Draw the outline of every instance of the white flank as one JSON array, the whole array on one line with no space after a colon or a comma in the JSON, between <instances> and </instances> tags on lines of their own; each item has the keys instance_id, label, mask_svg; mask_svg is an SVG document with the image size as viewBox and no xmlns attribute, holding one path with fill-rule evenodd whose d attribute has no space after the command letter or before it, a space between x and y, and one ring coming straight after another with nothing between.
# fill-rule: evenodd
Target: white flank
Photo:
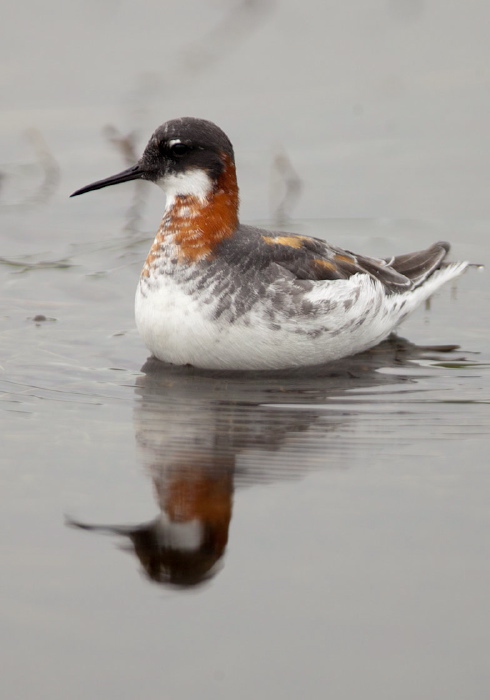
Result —
<instances>
[{"instance_id":1,"label":"white flank","mask_svg":"<svg viewBox=\"0 0 490 700\"><path fill-rule=\"evenodd\" d=\"M136 323L145 343L158 359L176 364L190 364L198 367L214 369L273 369L320 364L364 351L377 344L389 335L403 319L441 286L462 273L468 263L456 263L434 272L424 284L412 291L399 294L386 295L383 285L364 274L357 274L347 280L319 281L304 297L319 309L325 306L325 314L292 316L277 314L278 330L270 330L267 312L272 299L267 296L243 316L230 323L224 313L217 319L213 319L213 308L188 292L175 276L160 275L152 280L152 284L140 283L136 296Z\"/></svg>"},{"instance_id":2,"label":"white flank","mask_svg":"<svg viewBox=\"0 0 490 700\"><path fill-rule=\"evenodd\" d=\"M212 190L212 183L207 173L203 169L194 168L183 173L175 174L169 174L157 181L157 185L163 190L166 196L166 209L170 208L174 203L177 196L181 196L188 195L193 196L203 202L207 200Z\"/></svg>"}]
</instances>

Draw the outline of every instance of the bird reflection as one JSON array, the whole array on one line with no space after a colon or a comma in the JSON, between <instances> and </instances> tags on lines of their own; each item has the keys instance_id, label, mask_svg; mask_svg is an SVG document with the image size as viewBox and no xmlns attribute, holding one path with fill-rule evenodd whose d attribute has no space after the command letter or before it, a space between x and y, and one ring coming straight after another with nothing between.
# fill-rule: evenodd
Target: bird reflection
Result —
<instances>
[{"instance_id":1,"label":"bird reflection","mask_svg":"<svg viewBox=\"0 0 490 700\"><path fill-rule=\"evenodd\" d=\"M456 346L420 348L394 336L369 352L319 368L281 372L215 372L166 365L156 360L149 360L142 369L145 375L137 379L134 419L136 440L142 464L153 482L159 513L155 519L140 525L95 525L69 519L68 524L83 529L127 537L147 576L152 582L188 588L196 586L212 578L218 571L228 543L235 487L301 477L307 470L344 465L341 441L328 439L356 417L355 409L325 412L325 404L332 397L340 398L347 390L414 381L402 371L415 359L453 350ZM399 368L401 372L379 373L381 367ZM271 453L277 453L280 459L271 459ZM275 408L280 403L284 410Z\"/></svg>"},{"instance_id":2,"label":"bird reflection","mask_svg":"<svg viewBox=\"0 0 490 700\"><path fill-rule=\"evenodd\" d=\"M233 470L225 460L220 463L212 463L208 460L196 457L196 461L173 465L172 474L161 473L154 476L155 491L160 510L159 516L150 522L135 526L97 526L70 520L69 524L82 529L123 536L129 539L147 577L153 582L183 587L190 587L202 583L216 573L218 563L224 553L228 540L228 533L232 512L233 484Z\"/></svg>"}]
</instances>

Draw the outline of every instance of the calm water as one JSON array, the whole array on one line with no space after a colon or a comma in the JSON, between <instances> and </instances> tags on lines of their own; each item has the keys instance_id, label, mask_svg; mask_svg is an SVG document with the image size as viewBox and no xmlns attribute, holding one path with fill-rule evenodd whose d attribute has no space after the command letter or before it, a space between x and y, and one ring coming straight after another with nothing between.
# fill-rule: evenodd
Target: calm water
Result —
<instances>
[{"instance_id":1,"label":"calm water","mask_svg":"<svg viewBox=\"0 0 490 700\"><path fill-rule=\"evenodd\" d=\"M488 5L395 0L332 5L319 2L201 2L65 4L50 0L36 23L24 24L31 4L11 6L0 44L3 60L0 184L0 353L3 568L0 604L1 695L19 698L131 698L158 695L179 698L486 699L490 691L489 566L490 285L488 272L473 269L444 289L400 328L399 335L371 352L314 372L227 375L169 368L150 361L133 325L133 298L138 275L163 208L162 192L144 183L108 189L69 201L68 194L78 187L123 169L161 121L184 114L211 118L225 128L236 146L244 221L274 226L289 213L286 230L319 236L360 253L394 255L446 238L453 243L452 258L488 264L490 142L488 136Z\"/></svg>"}]
</instances>

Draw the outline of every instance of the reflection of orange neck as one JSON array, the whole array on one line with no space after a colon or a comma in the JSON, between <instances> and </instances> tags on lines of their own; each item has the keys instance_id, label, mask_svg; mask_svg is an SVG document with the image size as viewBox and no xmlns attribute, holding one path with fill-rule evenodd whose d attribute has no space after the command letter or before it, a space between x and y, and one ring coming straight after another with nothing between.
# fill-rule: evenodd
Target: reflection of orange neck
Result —
<instances>
[{"instance_id":1,"label":"reflection of orange neck","mask_svg":"<svg viewBox=\"0 0 490 700\"><path fill-rule=\"evenodd\" d=\"M208 544L218 557L224 550L228 540L228 533L232 512L233 479L231 470L227 468L212 470L207 467L179 464L172 477L163 484L156 482L156 487L161 508L167 515L171 521L181 523L196 520L202 524Z\"/></svg>"},{"instance_id":2,"label":"reflection of orange neck","mask_svg":"<svg viewBox=\"0 0 490 700\"><path fill-rule=\"evenodd\" d=\"M172 205L165 213L158 232L147 259L142 275L147 276L154 260L168 241L177 248L177 256L180 263L192 263L212 257L214 248L219 242L233 234L238 225L238 213L239 199L235 165L229 156L222 154L225 166L208 197L204 201L193 195L177 195Z\"/></svg>"}]
</instances>

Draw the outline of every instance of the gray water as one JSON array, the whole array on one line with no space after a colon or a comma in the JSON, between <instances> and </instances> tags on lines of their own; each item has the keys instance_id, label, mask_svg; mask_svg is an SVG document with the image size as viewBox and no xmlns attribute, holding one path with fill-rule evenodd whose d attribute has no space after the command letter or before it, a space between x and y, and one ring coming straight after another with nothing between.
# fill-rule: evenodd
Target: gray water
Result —
<instances>
[{"instance_id":1,"label":"gray water","mask_svg":"<svg viewBox=\"0 0 490 700\"><path fill-rule=\"evenodd\" d=\"M210 373L166 367L150 361L133 325L133 298L138 276L163 209L162 192L145 183L123 185L69 200L72 190L121 170L140 153L155 126L184 114L212 119L225 129L235 146L244 221L322 237L361 254L390 255L422 248L441 238L452 242L452 258L488 264L490 145L487 120L490 112L489 7L484 1L360 0L347 3L277 1L49 2L10 3L1 25L0 308L2 563L0 607L1 696L20 698L260 698L486 699L490 692L489 645L489 275L474 268L439 292L385 343L371 352L316 371L268 374Z\"/></svg>"}]
</instances>

